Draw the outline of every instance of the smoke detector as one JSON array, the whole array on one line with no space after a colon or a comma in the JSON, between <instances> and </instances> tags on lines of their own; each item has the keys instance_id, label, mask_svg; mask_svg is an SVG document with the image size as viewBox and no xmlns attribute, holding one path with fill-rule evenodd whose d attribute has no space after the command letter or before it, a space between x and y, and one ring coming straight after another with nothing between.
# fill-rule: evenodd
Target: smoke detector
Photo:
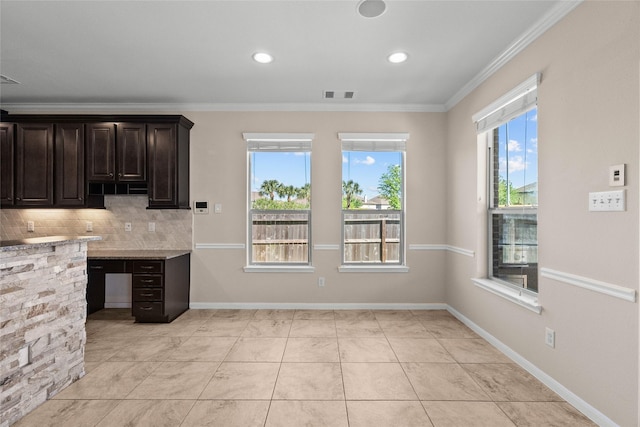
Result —
<instances>
[{"instance_id":1,"label":"smoke detector","mask_svg":"<svg viewBox=\"0 0 640 427\"><path fill-rule=\"evenodd\" d=\"M385 12L386 8L386 3L382 0L363 0L358 3L357 10L360 15L366 18L373 18L377 17L381 15Z\"/></svg>"}]
</instances>

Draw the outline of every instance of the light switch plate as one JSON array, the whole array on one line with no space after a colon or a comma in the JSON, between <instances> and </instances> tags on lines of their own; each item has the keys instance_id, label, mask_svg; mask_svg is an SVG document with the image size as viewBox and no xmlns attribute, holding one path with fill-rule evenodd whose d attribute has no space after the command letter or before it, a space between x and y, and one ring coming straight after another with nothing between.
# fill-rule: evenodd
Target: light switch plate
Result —
<instances>
[{"instance_id":1,"label":"light switch plate","mask_svg":"<svg viewBox=\"0 0 640 427\"><path fill-rule=\"evenodd\" d=\"M625 164L621 164L619 165L611 166L609 170L609 186L625 186Z\"/></svg>"},{"instance_id":2,"label":"light switch plate","mask_svg":"<svg viewBox=\"0 0 640 427\"><path fill-rule=\"evenodd\" d=\"M625 189L620 190L601 192L589 192L589 211L626 211L626 204Z\"/></svg>"}]
</instances>

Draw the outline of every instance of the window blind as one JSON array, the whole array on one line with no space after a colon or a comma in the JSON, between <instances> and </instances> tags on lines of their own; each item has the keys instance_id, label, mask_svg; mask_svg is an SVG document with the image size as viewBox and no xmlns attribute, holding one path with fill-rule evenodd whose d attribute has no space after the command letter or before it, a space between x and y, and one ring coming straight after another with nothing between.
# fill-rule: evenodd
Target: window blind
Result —
<instances>
[{"instance_id":1,"label":"window blind","mask_svg":"<svg viewBox=\"0 0 640 427\"><path fill-rule=\"evenodd\" d=\"M243 133L243 137L247 144L248 151L272 152L283 151L310 152L312 141L316 135L312 133Z\"/></svg>"},{"instance_id":2,"label":"window blind","mask_svg":"<svg viewBox=\"0 0 640 427\"><path fill-rule=\"evenodd\" d=\"M478 134L497 127L535 107L537 103L537 87L540 80L541 73L537 73L506 94L483 109L471 117L476 124Z\"/></svg>"},{"instance_id":3,"label":"window blind","mask_svg":"<svg viewBox=\"0 0 640 427\"><path fill-rule=\"evenodd\" d=\"M406 151L406 143L409 138L409 133L339 133L338 135L341 142L343 151L367 151L371 152L378 151Z\"/></svg>"}]
</instances>

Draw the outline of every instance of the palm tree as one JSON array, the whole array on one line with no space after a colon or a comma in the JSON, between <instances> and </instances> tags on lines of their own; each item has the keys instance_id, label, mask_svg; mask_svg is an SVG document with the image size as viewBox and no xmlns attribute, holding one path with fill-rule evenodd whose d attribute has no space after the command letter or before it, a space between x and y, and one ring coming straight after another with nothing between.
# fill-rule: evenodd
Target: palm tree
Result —
<instances>
[{"instance_id":1,"label":"palm tree","mask_svg":"<svg viewBox=\"0 0 640 427\"><path fill-rule=\"evenodd\" d=\"M265 180L261 185L259 194L262 196L267 196L273 201L278 190L281 185L278 180Z\"/></svg>"},{"instance_id":2,"label":"palm tree","mask_svg":"<svg viewBox=\"0 0 640 427\"><path fill-rule=\"evenodd\" d=\"M310 204L311 200L311 192L310 183L306 183L303 187L298 188L297 192L296 197L300 199L306 199L309 204Z\"/></svg>"},{"instance_id":3,"label":"palm tree","mask_svg":"<svg viewBox=\"0 0 640 427\"><path fill-rule=\"evenodd\" d=\"M362 193L364 191L360 187L358 183L357 183L352 180L347 181L343 181L342 185L343 187L343 193L345 197L346 203L346 209L350 209L354 196Z\"/></svg>"},{"instance_id":4,"label":"palm tree","mask_svg":"<svg viewBox=\"0 0 640 427\"><path fill-rule=\"evenodd\" d=\"M280 197L285 197L287 198L287 202L291 202L291 198L298 193L298 189L292 185L287 186L283 184L280 188L278 193Z\"/></svg>"}]
</instances>

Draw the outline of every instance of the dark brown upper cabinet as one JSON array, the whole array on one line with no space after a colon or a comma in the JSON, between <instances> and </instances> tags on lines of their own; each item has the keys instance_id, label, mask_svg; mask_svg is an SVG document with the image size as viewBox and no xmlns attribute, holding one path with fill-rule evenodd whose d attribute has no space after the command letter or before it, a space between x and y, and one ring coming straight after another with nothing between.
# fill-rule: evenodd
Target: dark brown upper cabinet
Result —
<instances>
[{"instance_id":1,"label":"dark brown upper cabinet","mask_svg":"<svg viewBox=\"0 0 640 427\"><path fill-rule=\"evenodd\" d=\"M65 123L56 125L55 148L55 180L54 205L62 207L83 206L85 203L85 184L84 167L85 163L84 154L84 124L78 123Z\"/></svg>"},{"instance_id":2,"label":"dark brown upper cabinet","mask_svg":"<svg viewBox=\"0 0 640 427\"><path fill-rule=\"evenodd\" d=\"M103 207L98 200L91 202L90 197L100 198L107 194L148 194L150 209L186 209L190 208L189 191L189 133L194 123L180 115L10 115L3 111L1 115L0 132L0 207ZM104 192L90 193L93 183ZM113 186L115 193L108 193Z\"/></svg>"},{"instance_id":3,"label":"dark brown upper cabinet","mask_svg":"<svg viewBox=\"0 0 640 427\"><path fill-rule=\"evenodd\" d=\"M15 201L14 194L14 124L10 123L0 123L0 206L4 207L13 206Z\"/></svg>"},{"instance_id":4,"label":"dark brown upper cabinet","mask_svg":"<svg viewBox=\"0 0 640 427\"><path fill-rule=\"evenodd\" d=\"M54 189L53 184L54 176L53 161L54 157L53 144L54 137L53 124L17 124L15 163L15 206L26 207L49 206L53 205L53 199Z\"/></svg>"},{"instance_id":5,"label":"dark brown upper cabinet","mask_svg":"<svg viewBox=\"0 0 640 427\"><path fill-rule=\"evenodd\" d=\"M117 131L116 136L117 168L118 172L117 176L117 180L121 182L138 182L147 180L146 149L147 145L146 130L146 125L139 123L119 123L115 125Z\"/></svg>"},{"instance_id":6,"label":"dark brown upper cabinet","mask_svg":"<svg viewBox=\"0 0 640 427\"><path fill-rule=\"evenodd\" d=\"M87 128L87 182L142 182L146 180L146 125L142 123L88 123Z\"/></svg>"},{"instance_id":7,"label":"dark brown upper cabinet","mask_svg":"<svg viewBox=\"0 0 640 427\"><path fill-rule=\"evenodd\" d=\"M116 174L115 123L88 123L86 126L86 163L87 181L96 181L115 182Z\"/></svg>"},{"instance_id":8,"label":"dark brown upper cabinet","mask_svg":"<svg viewBox=\"0 0 640 427\"><path fill-rule=\"evenodd\" d=\"M182 209L189 208L189 130L191 126L186 126L182 123L154 123L148 125L148 155L149 177L148 182L149 208L165 208Z\"/></svg>"}]
</instances>

